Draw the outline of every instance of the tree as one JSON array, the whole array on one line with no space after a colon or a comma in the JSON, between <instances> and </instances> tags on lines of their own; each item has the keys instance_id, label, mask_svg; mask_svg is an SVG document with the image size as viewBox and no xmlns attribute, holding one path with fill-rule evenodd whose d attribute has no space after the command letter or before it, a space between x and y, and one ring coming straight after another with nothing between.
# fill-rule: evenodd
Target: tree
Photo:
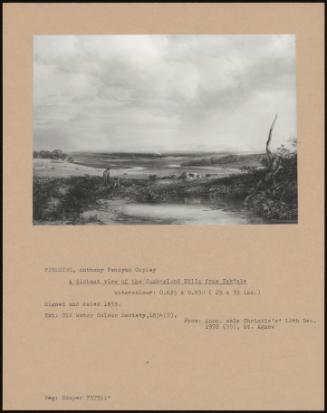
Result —
<instances>
[{"instance_id":1,"label":"tree","mask_svg":"<svg viewBox=\"0 0 327 413\"><path fill-rule=\"evenodd\" d=\"M271 126L269 131L268 138L266 142L267 168L268 169L267 173L265 177L266 181L271 182L273 188L274 187L276 186L276 176L279 171L281 167L281 161L280 156L277 155L272 153L270 148L270 144L271 142L273 129L277 120L277 113L274 118Z\"/></svg>"},{"instance_id":2,"label":"tree","mask_svg":"<svg viewBox=\"0 0 327 413\"><path fill-rule=\"evenodd\" d=\"M269 131L266 143L266 156L261 163L264 165L261 176L256 183L255 176L252 174L254 186L245 200L245 204L252 209L259 215L272 219L294 220L297 216L297 164L296 141L295 139L290 140L290 147L282 145L276 149L273 154L270 148L272 138L272 134L277 118L276 114Z\"/></svg>"}]
</instances>

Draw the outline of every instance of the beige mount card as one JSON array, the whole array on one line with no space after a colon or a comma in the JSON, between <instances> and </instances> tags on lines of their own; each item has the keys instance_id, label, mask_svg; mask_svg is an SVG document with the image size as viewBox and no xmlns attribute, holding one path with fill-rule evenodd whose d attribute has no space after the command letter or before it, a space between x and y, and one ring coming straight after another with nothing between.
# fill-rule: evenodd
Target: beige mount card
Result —
<instances>
[{"instance_id":1,"label":"beige mount card","mask_svg":"<svg viewBox=\"0 0 327 413\"><path fill-rule=\"evenodd\" d=\"M4 367L3 402L5 410L295 410L318 411L324 409L324 259L324 20L323 5L306 3L227 4L217 3L130 3L8 3L4 5L4 290Z\"/></svg>"}]
</instances>

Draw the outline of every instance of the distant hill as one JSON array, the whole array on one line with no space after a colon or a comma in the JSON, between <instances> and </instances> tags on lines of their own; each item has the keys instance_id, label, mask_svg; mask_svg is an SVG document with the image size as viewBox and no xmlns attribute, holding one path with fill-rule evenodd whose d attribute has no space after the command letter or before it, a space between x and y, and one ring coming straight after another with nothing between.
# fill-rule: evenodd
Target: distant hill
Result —
<instances>
[{"instance_id":1,"label":"distant hill","mask_svg":"<svg viewBox=\"0 0 327 413\"><path fill-rule=\"evenodd\" d=\"M100 168L111 167L149 167L158 168L167 167L171 164L184 167L201 167L220 166L230 168L239 169L243 167L258 167L262 166L261 162L266 154L240 154L223 152L221 153L214 152L210 153L200 152L195 153L189 152L165 153L161 154L155 153L137 153L117 152L113 153L87 152L71 152L69 161L76 164L87 166Z\"/></svg>"},{"instance_id":2,"label":"distant hill","mask_svg":"<svg viewBox=\"0 0 327 413\"><path fill-rule=\"evenodd\" d=\"M262 161L266 155L262 153L258 154L230 154L222 156L211 156L201 157L187 161L182 163L182 166L198 166L227 165L231 165L236 167L249 166L261 166Z\"/></svg>"},{"instance_id":3,"label":"distant hill","mask_svg":"<svg viewBox=\"0 0 327 413\"><path fill-rule=\"evenodd\" d=\"M159 153L146 153L128 152L88 152L86 151L82 152L74 151L76 152L71 152L72 157L81 157L98 158L102 157L103 158L120 158L118 159L124 158L128 159L137 158L161 158L163 155Z\"/></svg>"},{"instance_id":4,"label":"distant hill","mask_svg":"<svg viewBox=\"0 0 327 413\"><path fill-rule=\"evenodd\" d=\"M121 159L124 158L128 159L137 158L156 158L175 157L198 158L206 157L211 156L220 156L229 155L229 152L197 152L199 151L191 152L184 152L180 151L172 152L119 152L100 152L78 151L69 152L71 156L80 157L86 156L91 157L98 157L117 158Z\"/></svg>"}]
</instances>

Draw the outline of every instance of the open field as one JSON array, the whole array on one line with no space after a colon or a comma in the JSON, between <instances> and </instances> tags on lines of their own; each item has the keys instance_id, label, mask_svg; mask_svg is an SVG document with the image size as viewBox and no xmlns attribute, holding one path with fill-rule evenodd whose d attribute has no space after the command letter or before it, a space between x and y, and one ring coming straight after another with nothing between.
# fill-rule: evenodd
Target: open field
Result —
<instances>
[{"instance_id":1,"label":"open field","mask_svg":"<svg viewBox=\"0 0 327 413\"><path fill-rule=\"evenodd\" d=\"M183 173L192 173L201 175L201 177L224 177L240 173L243 166L260 166L260 155L243 155L240 160L238 156L225 153L195 153L167 154L163 155L157 154L118 153L114 154L81 152L70 153L70 162L64 160L42 159L34 159L33 165L34 171L34 176L55 177L81 176L85 175L100 176L104 168L111 167L111 176L125 176L131 178L146 179L151 175L155 175L160 178L167 177L177 177Z\"/></svg>"}]
</instances>

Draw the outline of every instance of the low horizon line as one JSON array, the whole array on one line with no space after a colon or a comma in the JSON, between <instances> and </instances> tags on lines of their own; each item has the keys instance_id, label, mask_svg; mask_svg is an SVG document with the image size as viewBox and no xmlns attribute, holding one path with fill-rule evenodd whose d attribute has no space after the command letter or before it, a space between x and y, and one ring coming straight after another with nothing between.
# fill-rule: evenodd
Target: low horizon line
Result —
<instances>
[{"instance_id":1,"label":"low horizon line","mask_svg":"<svg viewBox=\"0 0 327 413\"><path fill-rule=\"evenodd\" d=\"M209 150L184 150L160 151L156 150L150 151L130 151L118 150L114 151L106 150L68 150L56 148L54 149L33 149L33 151L47 151L51 152L57 150L68 153L107 153L124 153L129 154L133 153L144 154L157 154L180 153L216 153L227 152L225 153L241 152L262 153L266 151L264 149L260 150L239 150L235 149Z\"/></svg>"}]
</instances>

